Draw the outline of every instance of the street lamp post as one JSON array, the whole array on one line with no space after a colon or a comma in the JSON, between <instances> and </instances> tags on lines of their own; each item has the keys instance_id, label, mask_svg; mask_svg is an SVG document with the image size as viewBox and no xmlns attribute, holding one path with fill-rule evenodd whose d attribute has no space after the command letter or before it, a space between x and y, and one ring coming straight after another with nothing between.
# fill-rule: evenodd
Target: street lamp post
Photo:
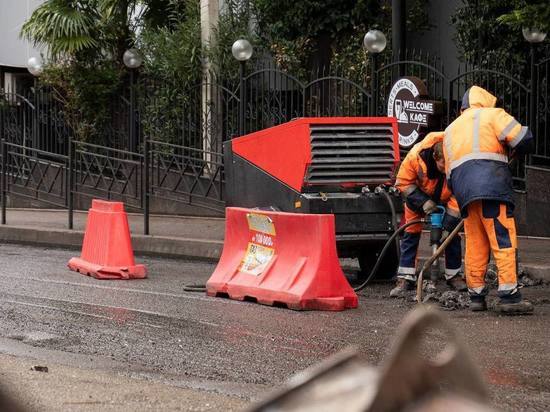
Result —
<instances>
[{"instance_id":1,"label":"street lamp post","mask_svg":"<svg viewBox=\"0 0 550 412\"><path fill-rule=\"evenodd\" d=\"M363 41L363 46L367 53L368 53L372 56L371 73L371 115L376 117L378 101L377 96L377 71L376 73L377 58L378 54L382 52L386 48L387 42L386 38L383 32L371 28L365 35Z\"/></svg>"},{"instance_id":2,"label":"street lamp post","mask_svg":"<svg viewBox=\"0 0 550 412\"><path fill-rule=\"evenodd\" d=\"M136 49L132 48L125 51L123 55L123 64L129 69L130 77L130 107L129 130L129 141L128 150L133 153L138 152L139 138L136 127L136 98L135 94L136 76L136 72L142 64L142 57ZM144 210L144 234L148 236L150 232L149 225L149 151L148 142L145 140L144 149L144 163L142 179L144 184L143 206Z\"/></svg>"},{"instance_id":3,"label":"street lamp post","mask_svg":"<svg viewBox=\"0 0 550 412\"><path fill-rule=\"evenodd\" d=\"M246 61L250 59L253 53L253 48L249 41L245 39L239 39L234 42L232 46L232 56L240 63L239 78L239 89L240 93L239 100L239 135L242 136L245 132L245 91L244 89L245 85L244 78Z\"/></svg>"},{"instance_id":4,"label":"street lamp post","mask_svg":"<svg viewBox=\"0 0 550 412\"><path fill-rule=\"evenodd\" d=\"M38 102L37 95L38 92L37 87L37 79L43 72L43 64L42 60L40 56L33 56L28 59L27 64L27 69L34 77L33 81L34 89L34 98L35 108L32 112L32 117L31 121L32 127L32 144L33 148L38 149L45 149L39 144L38 127L38 106L36 103ZM22 113L24 118L23 119L24 125L26 122L27 110L23 110ZM23 143L25 146L26 136L26 126L23 129L24 136L23 137ZM15 97L16 90L13 90L13 96Z\"/></svg>"},{"instance_id":5,"label":"street lamp post","mask_svg":"<svg viewBox=\"0 0 550 412\"><path fill-rule=\"evenodd\" d=\"M137 152L138 138L136 131L136 121L135 117L136 107L135 89L136 77L136 71L142 64L142 58L138 51L132 48L125 51L123 58L124 65L129 69L130 77L130 108L129 141L128 150L131 152Z\"/></svg>"},{"instance_id":6,"label":"street lamp post","mask_svg":"<svg viewBox=\"0 0 550 412\"><path fill-rule=\"evenodd\" d=\"M530 93L529 115L530 128L534 131L536 124L536 85L537 81L535 79L535 45L545 40L547 34L537 29L529 28L523 28L522 33L524 38L530 45Z\"/></svg>"},{"instance_id":7,"label":"street lamp post","mask_svg":"<svg viewBox=\"0 0 550 412\"><path fill-rule=\"evenodd\" d=\"M66 198L68 210L68 228L72 230L74 226L73 222L74 208L73 181L74 182L73 170L74 154L73 149L72 134L70 133L68 138L67 147L68 160L67 161L67 183ZM34 84L36 90L36 80L43 72L43 64L42 59L38 56L33 56L28 59L27 66L28 71L34 76ZM43 148L38 145L38 141L37 118L35 118L33 130L33 144L34 148ZM34 111L35 116L38 116L38 111L36 108ZM24 114L27 111L23 111Z\"/></svg>"}]
</instances>

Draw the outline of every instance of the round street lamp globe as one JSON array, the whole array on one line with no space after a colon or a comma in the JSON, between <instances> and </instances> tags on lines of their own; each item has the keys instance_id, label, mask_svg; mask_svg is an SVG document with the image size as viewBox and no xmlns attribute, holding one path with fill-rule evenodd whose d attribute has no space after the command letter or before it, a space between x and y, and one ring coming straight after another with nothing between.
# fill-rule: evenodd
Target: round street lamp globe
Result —
<instances>
[{"instance_id":1,"label":"round street lamp globe","mask_svg":"<svg viewBox=\"0 0 550 412\"><path fill-rule=\"evenodd\" d=\"M379 53L383 51L386 47L387 43L386 37L385 37L384 33L379 30L369 30L365 36L363 43L364 47L368 52L373 53Z\"/></svg>"},{"instance_id":2,"label":"round street lamp globe","mask_svg":"<svg viewBox=\"0 0 550 412\"><path fill-rule=\"evenodd\" d=\"M123 56L123 61L125 66L131 69L136 69L140 67L143 61L141 56L137 50L132 48L126 51L125 52Z\"/></svg>"},{"instance_id":3,"label":"round street lamp globe","mask_svg":"<svg viewBox=\"0 0 550 412\"><path fill-rule=\"evenodd\" d=\"M40 76L40 75L43 71L43 67L41 58L36 56L28 59L27 66L28 71L34 76Z\"/></svg>"},{"instance_id":4,"label":"round street lamp globe","mask_svg":"<svg viewBox=\"0 0 550 412\"><path fill-rule=\"evenodd\" d=\"M239 61L246 61L250 59L253 53L253 48L249 41L245 39L239 39L234 42L232 46L232 53L234 58Z\"/></svg>"},{"instance_id":5,"label":"round street lamp globe","mask_svg":"<svg viewBox=\"0 0 550 412\"><path fill-rule=\"evenodd\" d=\"M531 28L523 28L522 30L523 38L530 43L539 43L545 40L547 34L537 29Z\"/></svg>"}]
</instances>

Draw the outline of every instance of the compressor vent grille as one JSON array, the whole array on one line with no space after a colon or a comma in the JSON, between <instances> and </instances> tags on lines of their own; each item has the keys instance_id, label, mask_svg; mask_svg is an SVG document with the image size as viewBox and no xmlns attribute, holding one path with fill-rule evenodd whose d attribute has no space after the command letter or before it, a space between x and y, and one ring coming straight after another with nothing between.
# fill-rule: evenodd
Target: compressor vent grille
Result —
<instances>
[{"instance_id":1,"label":"compressor vent grille","mask_svg":"<svg viewBox=\"0 0 550 412\"><path fill-rule=\"evenodd\" d=\"M312 161L308 168L305 180L305 184L330 184L353 183L380 184L392 179L393 175L395 156L393 146L394 139L392 126L388 124L370 124L336 125L314 125L310 126Z\"/></svg>"}]
</instances>

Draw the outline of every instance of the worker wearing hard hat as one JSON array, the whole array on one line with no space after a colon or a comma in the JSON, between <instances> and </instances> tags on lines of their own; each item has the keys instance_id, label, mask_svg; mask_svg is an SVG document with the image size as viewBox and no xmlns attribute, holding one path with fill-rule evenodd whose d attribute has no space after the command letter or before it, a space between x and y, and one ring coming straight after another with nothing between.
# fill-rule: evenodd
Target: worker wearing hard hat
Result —
<instances>
[{"instance_id":1,"label":"worker wearing hard hat","mask_svg":"<svg viewBox=\"0 0 550 412\"><path fill-rule=\"evenodd\" d=\"M485 299L487 289L485 282L485 274L491 250L498 269L498 291L499 301L494 308L503 313L528 313L533 311L533 307L529 302L523 301L517 282L517 246L515 222L513 215L514 206L511 173L508 166L509 157L530 152L534 144L534 139L528 128L523 126L501 108L495 108L497 99L483 88L474 85L465 94L462 101L462 114L445 130L444 147L447 178L464 217L465 243L465 265L466 279L471 299L471 309L475 311L487 310Z\"/></svg>"},{"instance_id":2,"label":"worker wearing hard hat","mask_svg":"<svg viewBox=\"0 0 550 412\"><path fill-rule=\"evenodd\" d=\"M396 187L400 190L405 202L404 206L406 223L419 219L432 212L436 211L438 205L446 205L446 211L443 223L444 230L451 232L461 220L458 205L447 186L442 144L443 138L443 132L432 132L410 150L401 165L396 180ZM396 285L390 292L390 297L401 297L406 296L408 291L415 289L417 252L423 225L419 223L406 228L401 244L401 252ZM462 258L460 237L456 236L450 243L445 252L445 277L450 287L460 291L466 291L467 287L463 279L461 270ZM433 290L436 286L429 281L429 288Z\"/></svg>"}]
</instances>

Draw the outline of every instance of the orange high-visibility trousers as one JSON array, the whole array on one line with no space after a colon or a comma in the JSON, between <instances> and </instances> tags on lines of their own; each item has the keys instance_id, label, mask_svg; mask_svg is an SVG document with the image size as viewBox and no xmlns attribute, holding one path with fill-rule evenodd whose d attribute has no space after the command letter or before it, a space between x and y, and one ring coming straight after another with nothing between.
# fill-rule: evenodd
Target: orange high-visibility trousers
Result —
<instances>
[{"instance_id":1,"label":"orange high-visibility trousers","mask_svg":"<svg viewBox=\"0 0 550 412\"><path fill-rule=\"evenodd\" d=\"M490 200L477 200L467 205L467 216L464 220L465 242L466 251L465 258L466 281L471 294L486 294L485 275L490 254L492 252L498 271L498 296L506 296L517 292L517 242L515 221L506 204L498 201Z\"/></svg>"}]
</instances>

